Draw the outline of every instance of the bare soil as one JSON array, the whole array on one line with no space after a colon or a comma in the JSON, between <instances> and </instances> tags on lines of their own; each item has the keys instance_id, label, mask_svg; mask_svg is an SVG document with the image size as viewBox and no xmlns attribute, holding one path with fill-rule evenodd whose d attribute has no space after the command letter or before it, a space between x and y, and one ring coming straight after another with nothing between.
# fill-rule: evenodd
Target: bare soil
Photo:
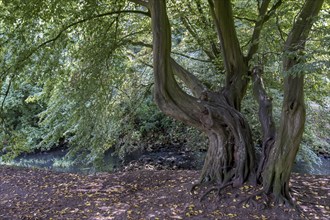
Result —
<instances>
[{"instance_id":1,"label":"bare soil","mask_svg":"<svg viewBox=\"0 0 330 220\"><path fill-rule=\"evenodd\" d=\"M198 179L199 172L190 170L152 170L152 166L139 170L111 173L99 173L95 175L87 175L55 172L47 170L0 166L0 219L96 219L199 219L263 219L330 219L330 182L328 176L320 176L293 174L291 184L293 195L302 212L298 212L294 209L281 206L272 206L262 209L257 209L247 204L239 204L239 202L261 189L246 185L240 188L233 188L229 187L223 190L219 196L212 193L202 202L198 198L211 186L199 188L197 194L190 194L190 188Z\"/></svg>"}]
</instances>

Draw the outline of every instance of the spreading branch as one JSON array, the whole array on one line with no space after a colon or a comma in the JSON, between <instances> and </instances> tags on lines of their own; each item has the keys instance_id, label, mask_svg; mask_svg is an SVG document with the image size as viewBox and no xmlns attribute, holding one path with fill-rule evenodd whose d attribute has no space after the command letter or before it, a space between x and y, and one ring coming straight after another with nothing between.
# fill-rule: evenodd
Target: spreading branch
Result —
<instances>
[{"instance_id":1,"label":"spreading branch","mask_svg":"<svg viewBox=\"0 0 330 220\"><path fill-rule=\"evenodd\" d=\"M58 34L53 38L46 41L39 45L36 49L38 49L50 43L55 41L66 31L72 27L85 22L99 18L112 15L124 13L132 13L144 15L150 17L150 13L142 11L132 10L121 10L119 11L107 12L90 17L79 20L68 25L62 28Z\"/></svg>"},{"instance_id":2,"label":"spreading branch","mask_svg":"<svg viewBox=\"0 0 330 220\"><path fill-rule=\"evenodd\" d=\"M242 100L246 92L248 81L248 67L243 55L236 32L232 9L231 1L224 1L208 0L212 17L217 31L221 46L222 54L223 59L226 72L226 85L222 91L230 105L238 110L240 110Z\"/></svg>"},{"instance_id":3,"label":"spreading branch","mask_svg":"<svg viewBox=\"0 0 330 220\"><path fill-rule=\"evenodd\" d=\"M263 26L271 17L280 6L282 4L282 0L278 0L271 8L270 10L267 10L271 0L266 0L264 1L263 1L258 9L259 13L259 17L255 23L255 24L252 36L250 42L251 42L250 47L248 51L248 53L246 57L247 62L251 60L253 56L257 51L259 47L259 43L261 31Z\"/></svg>"},{"instance_id":4,"label":"spreading branch","mask_svg":"<svg viewBox=\"0 0 330 220\"><path fill-rule=\"evenodd\" d=\"M203 51L210 59L210 60L214 60L215 58L214 54L212 52L205 48L204 43L204 41L198 36L198 32L195 30L194 29L190 22L189 22L188 18L184 17L181 17L181 19L182 23L191 35L195 40L200 47L201 47Z\"/></svg>"},{"instance_id":5,"label":"spreading branch","mask_svg":"<svg viewBox=\"0 0 330 220\"><path fill-rule=\"evenodd\" d=\"M194 75L184 68L179 64L172 58L170 58L171 67L173 68L173 73L177 76L178 76L181 81L187 86L194 95L194 96L198 98L206 88L204 84ZM153 45L144 42L138 41L129 41L130 44L137 46L143 46L149 48L153 48ZM209 62L211 61L203 60L199 59L188 56L184 54L173 52L170 53L178 55L203 62ZM149 64L145 64L147 63L140 61L141 62L150 67L153 67Z\"/></svg>"},{"instance_id":6,"label":"spreading branch","mask_svg":"<svg viewBox=\"0 0 330 220\"><path fill-rule=\"evenodd\" d=\"M145 7L149 8L149 2L146 0L129 0L129 1L134 3L137 4L141 5Z\"/></svg>"},{"instance_id":7,"label":"spreading branch","mask_svg":"<svg viewBox=\"0 0 330 220\"><path fill-rule=\"evenodd\" d=\"M245 20L249 22L256 23L257 21L256 20L245 17L241 17L236 15L236 16L233 17L236 19L241 20Z\"/></svg>"},{"instance_id":8,"label":"spreading branch","mask_svg":"<svg viewBox=\"0 0 330 220\"><path fill-rule=\"evenodd\" d=\"M30 57L40 49L45 46L49 44L58 40L62 35L65 32L72 27L85 22L99 18L100 18L117 14L126 13L140 14L143 15L150 17L150 13L144 11L132 10L120 10L118 11L107 12L93 16L87 18L81 19L63 27L58 33L56 36L40 44L34 48L32 48L30 52L16 63L20 65L30 58ZM7 74L10 70L16 66L17 65L10 65L1 75L3 76Z\"/></svg>"},{"instance_id":9,"label":"spreading branch","mask_svg":"<svg viewBox=\"0 0 330 220\"><path fill-rule=\"evenodd\" d=\"M182 73L182 69L176 67L170 56L171 50L171 31L166 10L166 4L165 0L156 0L151 2L151 6L153 41L153 61L155 85L154 89L155 97L155 101L160 109L166 114L192 126L197 127L201 127L200 119L200 115L204 107L198 103L196 98L188 94L180 88L174 76L174 72ZM193 108L191 108L193 102L197 105Z\"/></svg>"},{"instance_id":10,"label":"spreading branch","mask_svg":"<svg viewBox=\"0 0 330 220\"><path fill-rule=\"evenodd\" d=\"M171 57L171 65L174 71L174 74L180 78L184 83L191 91L194 95L194 96L198 98L201 96L202 92L206 90L206 88L197 77L184 68L180 65L173 59Z\"/></svg>"},{"instance_id":11,"label":"spreading branch","mask_svg":"<svg viewBox=\"0 0 330 220\"><path fill-rule=\"evenodd\" d=\"M220 25L215 13L214 5L213 0L208 0L211 16L214 22L217 33L220 43L221 49L223 54L225 54L224 40L222 36L222 31L220 27Z\"/></svg>"},{"instance_id":12,"label":"spreading branch","mask_svg":"<svg viewBox=\"0 0 330 220\"><path fill-rule=\"evenodd\" d=\"M12 83L15 76L13 76L10 80L5 93L4 95L3 93L4 97L1 104L1 110L3 110L4 105L5 101L8 96Z\"/></svg>"},{"instance_id":13,"label":"spreading branch","mask_svg":"<svg viewBox=\"0 0 330 220\"><path fill-rule=\"evenodd\" d=\"M206 60L190 56L179 52L171 51L171 54L173 54L187 58L192 60L208 63L212 62L210 60ZM139 41L126 41L132 45L136 46L140 46L150 48L152 48L152 44L149 44L145 42Z\"/></svg>"},{"instance_id":14,"label":"spreading branch","mask_svg":"<svg viewBox=\"0 0 330 220\"><path fill-rule=\"evenodd\" d=\"M211 62L210 60L206 60L193 57L185 54L173 51L170 53L180 56L193 60L201 62L209 63Z\"/></svg>"}]
</instances>

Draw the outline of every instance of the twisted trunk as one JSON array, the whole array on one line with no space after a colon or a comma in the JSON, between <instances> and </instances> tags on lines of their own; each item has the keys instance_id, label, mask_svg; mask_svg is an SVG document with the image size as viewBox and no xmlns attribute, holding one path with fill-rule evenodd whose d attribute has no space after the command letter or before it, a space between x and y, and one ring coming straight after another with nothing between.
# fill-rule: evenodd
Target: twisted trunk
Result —
<instances>
[{"instance_id":1,"label":"twisted trunk","mask_svg":"<svg viewBox=\"0 0 330 220\"><path fill-rule=\"evenodd\" d=\"M253 145L249 125L240 112L241 102L245 95L249 79L248 73L249 68L248 63L257 52L262 28L264 24L281 4L282 0L278 0L268 11L271 0L260 1L259 16L256 22L247 56L243 56L236 33L230 0L208 0L211 13L221 46L223 60L226 72L226 84L219 92L211 92L193 75L177 63L170 57L171 49L171 32L166 10L166 0L131 0L148 8L151 13L153 38L153 61L155 84L155 100L160 109L166 114L189 125L193 126L206 133L209 139L209 147L202 172L200 182L207 181L214 181L224 186L230 184L239 185L250 179L255 179L254 168L255 162ZM287 75L284 80L284 98L279 129L275 136L275 127L271 112L272 108L271 101L267 95L263 86L259 69L255 69L252 76L254 83L253 88L255 96L259 104L259 118L262 126L263 138L263 154L257 172L258 179L263 183L264 190L268 193L273 193L278 201L290 201L289 188L289 179L293 163L301 141L305 119L304 92L303 93L304 79L303 73L297 76ZM296 54L303 51L308 35L313 23L313 17L317 15L323 3L323 0L306 0L304 5L287 39L284 50L285 54ZM283 59L283 69L287 72L300 61L299 57L288 56ZM174 74L178 76L186 85L191 90L192 96L183 91L175 80Z\"/></svg>"},{"instance_id":2,"label":"twisted trunk","mask_svg":"<svg viewBox=\"0 0 330 220\"><path fill-rule=\"evenodd\" d=\"M209 138L209 147L202 172L201 177L201 181L213 180L222 184L232 182L234 186L240 185L247 180L253 180L254 176L254 167L255 161L253 143L251 134L251 130L248 123L240 112L228 104L224 95L220 93L216 93L208 92L202 101L205 108L201 120L203 127L207 129L206 132Z\"/></svg>"},{"instance_id":3,"label":"twisted trunk","mask_svg":"<svg viewBox=\"0 0 330 220\"><path fill-rule=\"evenodd\" d=\"M232 183L238 186L248 179L253 174L254 160L254 153L251 132L250 128L247 122L239 111L240 102L244 94L247 83L247 79L243 79L240 90L238 85L232 90L233 78L238 78L247 73L247 67L240 52L232 54L231 62L239 62L234 69L230 69L228 79L232 82L221 92L209 92L195 77L170 58L171 46L171 38L170 27L166 12L166 7L165 0L154 0L149 2L149 8L151 12L153 37L153 48L155 88L155 100L160 109L166 114L187 124L195 127L206 133L209 138L209 147L200 181L213 181L221 184ZM174 77L175 73L187 86L195 97L189 95L180 88ZM226 39L224 43L230 46L229 35ZM236 55L239 55L239 59L235 60ZM239 50L238 44L234 49ZM237 70L237 75L233 72Z\"/></svg>"},{"instance_id":4,"label":"twisted trunk","mask_svg":"<svg viewBox=\"0 0 330 220\"><path fill-rule=\"evenodd\" d=\"M273 193L277 202L284 203L288 202L291 203L291 199L289 191L289 179L292 168L302 137L304 129L305 117L306 117L304 99L304 73L300 73L296 76L288 74L284 79L284 98L279 129L276 136L275 145L269 154L273 156L268 159L266 166L263 172L263 184L264 190L268 193ZM283 70L287 72L302 60L296 55L303 52L307 38L311 29L314 19L320 10L324 0L307 0L292 29L285 44L285 52L288 54L296 54L294 57L290 56L284 57L283 64Z\"/></svg>"},{"instance_id":5,"label":"twisted trunk","mask_svg":"<svg viewBox=\"0 0 330 220\"><path fill-rule=\"evenodd\" d=\"M289 192L289 180L292 168L302 137L304 129L305 117L305 110L303 90L304 78L303 76L295 77L290 77L286 77L285 82L285 96L282 111L281 120L274 147L270 153L271 157L268 158L267 164L263 173L263 184L264 190L268 193L273 193L278 203L283 203L290 202L291 198Z\"/></svg>"},{"instance_id":6,"label":"twisted trunk","mask_svg":"<svg viewBox=\"0 0 330 220\"><path fill-rule=\"evenodd\" d=\"M267 162L269 158L271 150L274 146L276 131L275 124L272 113L273 106L272 105L272 99L268 95L265 89L262 79L262 69L259 67L255 67L252 72L253 86L253 94L259 105L258 115L261 126L262 134L262 150L257 171L257 181L261 183L262 181L262 173L265 168Z\"/></svg>"}]
</instances>

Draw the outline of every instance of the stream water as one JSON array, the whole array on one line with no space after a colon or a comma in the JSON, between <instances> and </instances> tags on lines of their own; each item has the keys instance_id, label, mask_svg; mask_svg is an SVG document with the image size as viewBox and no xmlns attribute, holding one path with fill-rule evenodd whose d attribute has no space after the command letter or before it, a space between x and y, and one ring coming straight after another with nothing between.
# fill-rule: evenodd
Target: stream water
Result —
<instances>
[{"instance_id":1,"label":"stream water","mask_svg":"<svg viewBox=\"0 0 330 220\"><path fill-rule=\"evenodd\" d=\"M320 157L320 164L311 164L305 163L300 161L295 163L293 168L293 172L300 173L312 174L317 175L330 175L330 158L328 158Z\"/></svg>"},{"instance_id":2,"label":"stream water","mask_svg":"<svg viewBox=\"0 0 330 220\"><path fill-rule=\"evenodd\" d=\"M50 169L60 172L68 172L90 174L98 172L112 172L117 168L122 166L121 160L118 157L114 156L110 153L106 155L103 162L97 166L74 163L65 159L66 150L52 151L54 152L31 154L19 157L10 162L3 163L0 159L0 164L12 165L24 167L34 167ZM188 152L188 153L159 151L150 153L140 154L131 156L128 160L135 160L152 161L161 163L165 162L186 164L181 168L196 169L201 169L202 167L205 154L204 152ZM310 164L299 161L294 164L293 172L320 175L330 175L330 158L320 158L320 164Z\"/></svg>"},{"instance_id":3,"label":"stream water","mask_svg":"<svg viewBox=\"0 0 330 220\"><path fill-rule=\"evenodd\" d=\"M98 172L111 172L115 170L120 165L120 161L118 157L114 157L109 154L104 159L103 163L96 167L91 164L75 163L72 161L67 159L65 156L67 154L67 150L57 150L50 152L43 152L34 154L30 154L18 157L13 160L8 162L4 162L0 160L0 164L17 166L22 167L27 167L32 168L34 167L47 169L52 170L59 172L66 172L77 173L90 174Z\"/></svg>"}]
</instances>

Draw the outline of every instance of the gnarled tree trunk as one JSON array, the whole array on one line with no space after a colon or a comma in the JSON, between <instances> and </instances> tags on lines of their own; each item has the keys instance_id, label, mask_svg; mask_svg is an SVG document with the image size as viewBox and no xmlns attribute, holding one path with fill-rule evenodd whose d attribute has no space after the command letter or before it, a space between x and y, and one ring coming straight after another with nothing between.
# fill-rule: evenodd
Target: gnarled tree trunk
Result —
<instances>
[{"instance_id":1,"label":"gnarled tree trunk","mask_svg":"<svg viewBox=\"0 0 330 220\"><path fill-rule=\"evenodd\" d=\"M262 134L262 150L260 158L256 175L258 183L262 183L262 173L270 156L270 153L274 146L276 131L275 123L274 121L272 112L273 108L272 101L271 97L269 97L265 89L262 79L262 74L263 70L259 67L255 67L252 72L253 86L253 94L259 105L258 115L261 126Z\"/></svg>"},{"instance_id":2,"label":"gnarled tree trunk","mask_svg":"<svg viewBox=\"0 0 330 220\"><path fill-rule=\"evenodd\" d=\"M294 77L290 77L286 77L285 82L285 96L282 111L281 120L274 147L270 153L272 156L268 158L267 164L263 173L263 184L264 190L268 193L273 193L277 201L281 203L286 202L290 202L289 185L289 180L292 168L301 140L304 129L305 117L305 111L303 89L304 76Z\"/></svg>"},{"instance_id":3,"label":"gnarled tree trunk","mask_svg":"<svg viewBox=\"0 0 330 220\"><path fill-rule=\"evenodd\" d=\"M228 104L225 98L222 94L209 92L207 96L207 100L203 100L205 108L201 120L203 126L207 129L206 132L209 138L209 147L202 172L201 177L201 181L210 180L214 180L222 184L232 182L234 186L240 185L250 178L252 181L254 177L254 167L255 163L254 158L254 151L250 127L240 112Z\"/></svg>"},{"instance_id":4,"label":"gnarled tree trunk","mask_svg":"<svg viewBox=\"0 0 330 220\"><path fill-rule=\"evenodd\" d=\"M211 13L221 46L223 60L226 72L226 84L219 92L211 92L192 74L186 70L170 57L171 51L171 32L166 10L166 0L130 0L146 7L150 10L151 14L153 38L153 61L155 84L155 100L160 109L166 114L187 124L195 127L206 133L209 138L209 147L201 176L200 181L213 181L223 186L228 184L239 185L250 179L255 179L255 157L250 128L240 111L242 99L245 95L249 79L249 63L258 50L260 36L263 25L283 2L279 0L268 10L271 0L258 1L258 9L259 15L256 21L247 55L243 55L236 33L230 0L208 0ZM254 92L260 106L259 111L259 118L262 125L263 137L263 154L257 172L257 177L262 182L267 193L273 193L278 201L285 201L289 199L289 180L291 169L299 147L304 127L305 118L304 95L303 91L304 79L303 74L296 76L286 75L284 82L284 98L280 126L278 131L275 135L275 127L271 112L272 108L271 101L267 95L263 86L258 69L252 73ZM285 53L296 53L302 51L313 22L313 17L317 15L324 0L306 0L304 5L289 35L284 48ZM288 56L283 59L283 71L288 71L301 60ZM180 78L185 85L191 90L192 96L183 91L176 81L174 75Z\"/></svg>"},{"instance_id":5,"label":"gnarled tree trunk","mask_svg":"<svg viewBox=\"0 0 330 220\"><path fill-rule=\"evenodd\" d=\"M153 48L155 87L155 100L160 109L166 114L183 122L199 129L208 135L210 143L200 181L212 181L221 184L233 183L235 185L239 185L248 179L254 172L254 152L250 127L247 122L239 111L241 101L245 93L248 80L244 76L247 72L247 67L239 47L234 28L234 24L232 20L228 23L220 21L224 23L221 27L227 34L221 37L224 46L231 52L226 53L227 67L227 76L228 82L226 87L220 92L209 92L194 76L184 69L170 57L171 47L171 38L170 27L166 12L166 7L165 0L151 0L148 6L151 12L153 37ZM186 85L191 90L195 97L189 95L182 90L178 85L174 77L175 73ZM230 4L220 9L227 10L231 13L231 9ZM234 81L240 82L235 85ZM233 36L235 37L233 45Z\"/></svg>"},{"instance_id":6,"label":"gnarled tree trunk","mask_svg":"<svg viewBox=\"0 0 330 220\"><path fill-rule=\"evenodd\" d=\"M282 203L291 202L291 198L289 192L289 179L292 168L302 137L304 129L305 117L304 90L304 76L302 72L296 76L288 74L287 75L284 80L284 98L279 129L276 136L275 145L270 154L273 157L269 157L265 168L263 172L263 186L266 193L272 193L275 197L276 201ZM320 10L324 0L307 0L292 29L285 44L285 53L297 54L304 51L306 41L312 26L314 18L315 18ZM283 67L284 71L289 71L295 65L301 61L297 55L295 56L285 56L283 62Z\"/></svg>"}]
</instances>

